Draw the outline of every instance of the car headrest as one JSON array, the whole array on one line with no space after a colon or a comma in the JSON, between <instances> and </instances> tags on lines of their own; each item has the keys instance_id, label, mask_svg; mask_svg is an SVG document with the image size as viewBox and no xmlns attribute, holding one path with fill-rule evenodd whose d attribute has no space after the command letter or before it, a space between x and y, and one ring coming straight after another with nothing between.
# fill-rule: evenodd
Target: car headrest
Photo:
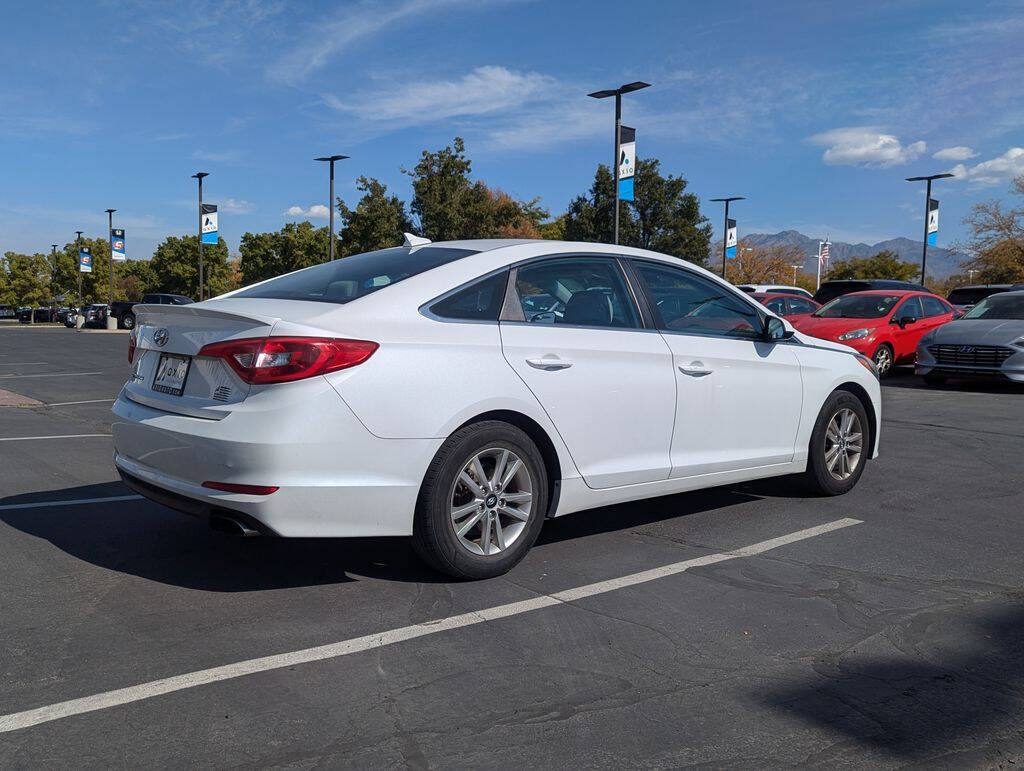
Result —
<instances>
[{"instance_id":1,"label":"car headrest","mask_svg":"<svg viewBox=\"0 0 1024 771\"><path fill-rule=\"evenodd\" d=\"M574 293L566 305L562 320L564 324L590 325L609 326L613 318L611 298L601 289L591 289Z\"/></svg>"}]
</instances>

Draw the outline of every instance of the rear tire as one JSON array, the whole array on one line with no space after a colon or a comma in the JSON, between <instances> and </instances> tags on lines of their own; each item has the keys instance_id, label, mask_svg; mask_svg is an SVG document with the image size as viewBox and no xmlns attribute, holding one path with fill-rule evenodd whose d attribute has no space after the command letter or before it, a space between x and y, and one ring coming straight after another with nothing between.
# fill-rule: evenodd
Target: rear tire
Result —
<instances>
[{"instance_id":1,"label":"rear tire","mask_svg":"<svg viewBox=\"0 0 1024 771\"><path fill-rule=\"evenodd\" d=\"M484 579L504 574L523 558L536 540L546 514L549 481L541 454L527 434L513 425L498 421L485 421L464 427L449 437L438 451L427 470L416 505L412 544L418 555L436 570L459 579Z\"/></svg>"},{"instance_id":2,"label":"rear tire","mask_svg":"<svg viewBox=\"0 0 1024 771\"><path fill-rule=\"evenodd\" d=\"M832 496L844 494L853 488L859 480L871 451L872 439L864 405L854 394L844 390L837 390L828 397L821 409L810 440L806 480L811 489L824 495Z\"/></svg>"},{"instance_id":3,"label":"rear tire","mask_svg":"<svg viewBox=\"0 0 1024 771\"><path fill-rule=\"evenodd\" d=\"M944 375L930 373L923 375L923 379L926 385L934 387L944 386L947 383L948 377Z\"/></svg>"},{"instance_id":4,"label":"rear tire","mask_svg":"<svg viewBox=\"0 0 1024 771\"><path fill-rule=\"evenodd\" d=\"M135 317L133 313L127 313L122 316L121 321L123 328L130 330L135 327Z\"/></svg>"},{"instance_id":5,"label":"rear tire","mask_svg":"<svg viewBox=\"0 0 1024 771\"><path fill-rule=\"evenodd\" d=\"M876 350L872 358L878 372L879 378L887 377L892 371L895 365L894 353L892 348L888 343L883 343Z\"/></svg>"}]
</instances>

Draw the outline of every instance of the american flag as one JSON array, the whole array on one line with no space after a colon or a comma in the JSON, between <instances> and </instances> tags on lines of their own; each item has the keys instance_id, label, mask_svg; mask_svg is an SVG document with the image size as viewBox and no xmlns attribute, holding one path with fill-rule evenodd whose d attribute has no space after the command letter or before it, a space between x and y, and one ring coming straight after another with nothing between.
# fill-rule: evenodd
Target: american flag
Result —
<instances>
[{"instance_id":1,"label":"american flag","mask_svg":"<svg viewBox=\"0 0 1024 771\"><path fill-rule=\"evenodd\" d=\"M824 269L826 267L830 252L830 242L825 241L823 242L819 242L819 266Z\"/></svg>"}]
</instances>

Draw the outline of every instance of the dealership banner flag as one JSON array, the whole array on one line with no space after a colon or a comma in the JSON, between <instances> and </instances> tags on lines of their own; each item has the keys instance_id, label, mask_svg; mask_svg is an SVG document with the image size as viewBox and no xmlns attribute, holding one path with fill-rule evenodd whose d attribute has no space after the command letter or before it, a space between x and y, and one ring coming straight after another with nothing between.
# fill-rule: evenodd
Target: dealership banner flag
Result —
<instances>
[{"instance_id":1,"label":"dealership banner flag","mask_svg":"<svg viewBox=\"0 0 1024 771\"><path fill-rule=\"evenodd\" d=\"M84 273L92 273L92 261L91 248L87 246L81 246L79 252L79 272Z\"/></svg>"},{"instance_id":2,"label":"dealership banner flag","mask_svg":"<svg viewBox=\"0 0 1024 771\"><path fill-rule=\"evenodd\" d=\"M125 240L125 231L122 229L111 229L110 234L111 255L114 262L122 262L126 261Z\"/></svg>"},{"instance_id":3,"label":"dealership banner flag","mask_svg":"<svg viewBox=\"0 0 1024 771\"><path fill-rule=\"evenodd\" d=\"M618 190L620 200L634 201L634 179L636 160L635 128L620 125L620 148L618 164Z\"/></svg>"},{"instance_id":4,"label":"dealership banner flag","mask_svg":"<svg viewBox=\"0 0 1024 771\"><path fill-rule=\"evenodd\" d=\"M203 203L201 213L201 238L203 244L218 244L218 218L217 205Z\"/></svg>"},{"instance_id":5,"label":"dealership banner flag","mask_svg":"<svg viewBox=\"0 0 1024 771\"><path fill-rule=\"evenodd\" d=\"M928 204L927 241L928 245L934 246L937 242L937 237L939 226L939 201L936 199L929 199Z\"/></svg>"},{"instance_id":6,"label":"dealership banner flag","mask_svg":"<svg viewBox=\"0 0 1024 771\"><path fill-rule=\"evenodd\" d=\"M736 257L737 251L737 223L735 219L727 219L726 244L726 257L732 259Z\"/></svg>"}]
</instances>

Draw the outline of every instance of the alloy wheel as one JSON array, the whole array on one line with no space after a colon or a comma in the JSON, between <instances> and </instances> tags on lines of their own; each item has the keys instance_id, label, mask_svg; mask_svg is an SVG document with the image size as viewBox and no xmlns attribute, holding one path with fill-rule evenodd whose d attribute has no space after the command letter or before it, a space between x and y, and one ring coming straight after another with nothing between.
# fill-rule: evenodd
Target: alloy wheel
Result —
<instances>
[{"instance_id":1,"label":"alloy wheel","mask_svg":"<svg viewBox=\"0 0 1024 771\"><path fill-rule=\"evenodd\" d=\"M863 430L859 416L852 409L842 408L836 412L830 420L826 431L824 452L826 468L833 478L842 481L846 480L855 472L861 461L863 437Z\"/></svg>"},{"instance_id":2,"label":"alloy wheel","mask_svg":"<svg viewBox=\"0 0 1024 771\"><path fill-rule=\"evenodd\" d=\"M450 521L460 545L473 554L488 556L503 552L524 534L533 509L534 483L527 464L514 452L506 448L494 447L475 453L466 463L456 478L450 496Z\"/></svg>"},{"instance_id":3,"label":"alloy wheel","mask_svg":"<svg viewBox=\"0 0 1024 771\"><path fill-rule=\"evenodd\" d=\"M889 348L883 345L875 353L873 358L878 372L880 376L888 373L893 364L893 357Z\"/></svg>"}]
</instances>

